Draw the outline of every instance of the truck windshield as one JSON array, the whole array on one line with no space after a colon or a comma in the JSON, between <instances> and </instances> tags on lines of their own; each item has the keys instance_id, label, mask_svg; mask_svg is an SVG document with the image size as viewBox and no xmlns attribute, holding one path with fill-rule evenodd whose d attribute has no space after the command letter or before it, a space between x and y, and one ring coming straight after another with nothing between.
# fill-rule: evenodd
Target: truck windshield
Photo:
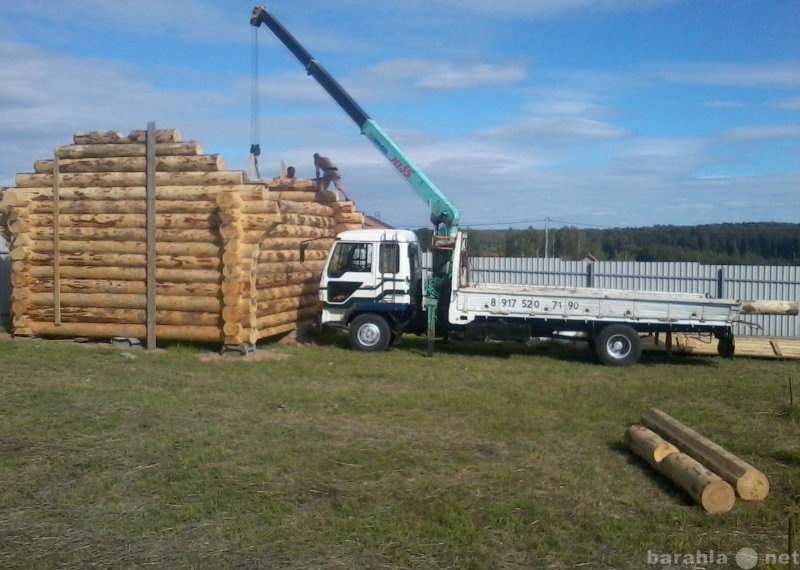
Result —
<instances>
[{"instance_id":1,"label":"truck windshield","mask_svg":"<svg viewBox=\"0 0 800 570\"><path fill-rule=\"evenodd\" d=\"M330 277L339 277L347 272L370 272L372 268L372 243L347 243L339 242L335 247L331 259L327 274Z\"/></svg>"}]
</instances>

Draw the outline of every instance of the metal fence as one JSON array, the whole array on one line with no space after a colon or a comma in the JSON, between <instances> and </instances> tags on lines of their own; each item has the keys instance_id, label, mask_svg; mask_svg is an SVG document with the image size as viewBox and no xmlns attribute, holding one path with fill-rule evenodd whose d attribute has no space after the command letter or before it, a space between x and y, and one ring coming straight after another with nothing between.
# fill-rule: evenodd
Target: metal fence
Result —
<instances>
[{"instance_id":1,"label":"metal fence","mask_svg":"<svg viewBox=\"0 0 800 570\"><path fill-rule=\"evenodd\" d=\"M587 287L645 291L684 292L705 294L717 298L729 298L741 300L777 300L800 301L800 266L760 266L708 265L691 262L670 262L572 261L550 258L496 258L476 257L470 259L470 279L477 283L489 283L567 287ZM738 335L789 337L800 337L800 316L753 315L742 318L750 324L737 324L734 332ZM424 253L423 266L429 269L431 262L431 253Z\"/></svg>"}]
</instances>

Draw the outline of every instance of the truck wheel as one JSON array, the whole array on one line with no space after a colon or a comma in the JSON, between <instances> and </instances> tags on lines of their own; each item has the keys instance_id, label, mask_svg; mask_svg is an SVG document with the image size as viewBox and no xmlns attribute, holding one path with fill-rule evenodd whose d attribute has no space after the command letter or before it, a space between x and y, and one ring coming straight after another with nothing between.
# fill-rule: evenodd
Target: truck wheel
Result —
<instances>
[{"instance_id":1,"label":"truck wheel","mask_svg":"<svg viewBox=\"0 0 800 570\"><path fill-rule=\"evenodd\" d=\"M631 327L624 325L609 325L602 329L595 339L595 350L600 361L605 364L615 366L623 366L630 365L638 361L642 350L641 341L636 331Z\"/></svg>"},{"instance_id":2,"label":"truck wheel","mask_svg":"<svg viewBox=\"0 0 800 570\"><path fill-rule=\"evenodd\" d=\"M389 326L385 319L380 316L371 314L362 314L355 318L349 326L349 338L351 347L356 350L363 351L381 351L386 349L391 339L391 331Z\"/></svg>"}]
</instances>

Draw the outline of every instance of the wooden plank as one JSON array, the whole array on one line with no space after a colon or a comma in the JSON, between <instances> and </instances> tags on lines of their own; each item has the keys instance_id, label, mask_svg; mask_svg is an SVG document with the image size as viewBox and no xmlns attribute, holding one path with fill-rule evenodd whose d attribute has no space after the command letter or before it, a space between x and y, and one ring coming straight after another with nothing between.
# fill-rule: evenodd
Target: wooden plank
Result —
<instances>
[{"instance_id":1,"label":"wooden plank","mask_svg":"<svg viewBox=\"0 0 800 570\"><path fill-rule=\"evenodd\" d=\"M61 323L61 305L60 292L61 290L60 281L60 197L59 184L60 162L57 156L53 160L52 168L53 176L53 266L54 286L53 291L54 313L54 324L58 327Z\"/></svg>"},{"instance_id":2,"label":"wooden plank","mask_svg":"<svg viewBox=\"0 0 800 570\"><path fill-rule=\"evenodd\" d=\"M156 248L156 194L155 190L156 182L156 131L154 122L149 122L147 127L146 146L146 261L146 345L148 350L156 349L156 267L157 263Z\"/></svg>"}]
</instances>

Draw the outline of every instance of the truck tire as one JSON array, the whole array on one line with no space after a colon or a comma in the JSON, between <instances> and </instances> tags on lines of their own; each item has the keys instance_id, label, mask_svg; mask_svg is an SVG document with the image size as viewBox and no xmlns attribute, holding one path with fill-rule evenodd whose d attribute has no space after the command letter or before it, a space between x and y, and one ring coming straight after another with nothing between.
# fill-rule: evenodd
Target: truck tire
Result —
<instances>
[{"instance_id":1,"label":"truck tire","mask_svg":"<svg viewBox=\"0 0 800 570\"><path fill-rule=\"evenodd\" d=\"M594 345L597 356L602 363L614 366L626 366L636 363L640 358L642 347L639 335L633 328L626 325L608 325L601 330L595 339Z\"/></svg>"},{"instance_id":2,"label":"truck tire","mask_svg":"<svg viewBox=\"0 0 800 570\"><path fill-rule=\"evenodd\" d=\"M733 358L735 351L735 342L733 338L723 338L719 339L717 348L718 354L724 358Z\"/></svg>"},{"instance_id":3,"label":"truck tire","mask_svg":"<svg viewBox=\"0 0 800 570\"><path fill-rule=\"evenodd\" d=\"M391 330L386 320L382 316L371 314L362 314L355 318L349 326L349 339L351 347L356 350L368 352L385 350L391 341Z\"/></svg>"}]
</instances>

